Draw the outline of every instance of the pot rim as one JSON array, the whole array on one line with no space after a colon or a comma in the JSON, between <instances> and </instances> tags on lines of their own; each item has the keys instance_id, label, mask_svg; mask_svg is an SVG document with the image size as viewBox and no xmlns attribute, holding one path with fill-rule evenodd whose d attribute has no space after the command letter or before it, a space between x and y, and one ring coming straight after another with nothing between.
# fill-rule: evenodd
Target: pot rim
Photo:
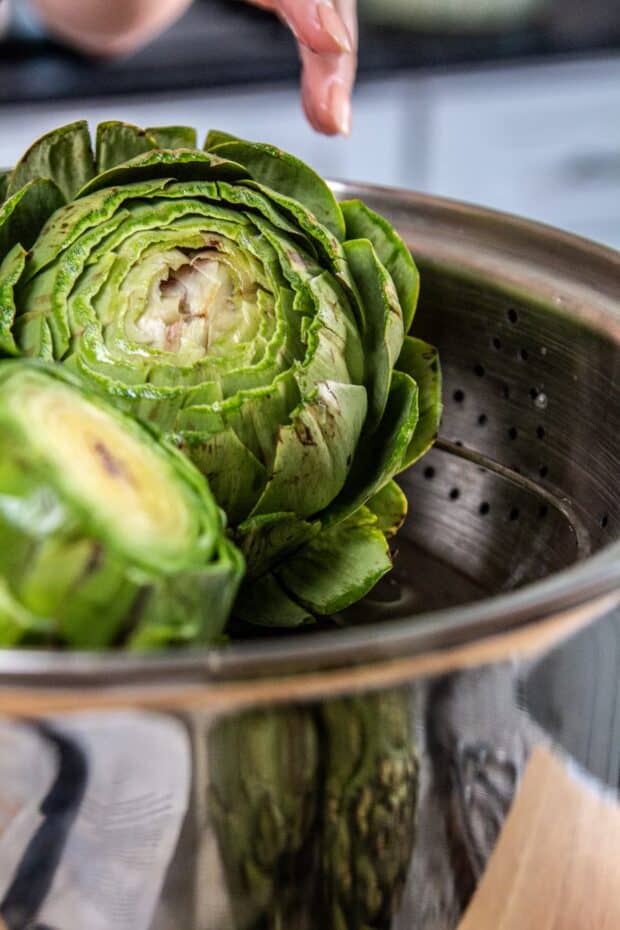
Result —
<instances>
[{"instance_id":1,"label":"pot rim","mask_svg":"<svg viewBox=\"0 0 620 930\"><path fill-rule=\"evenodd\" d=\"M417 614L371 626L248 642L240 642L216 648L191 649L149 654L0 650L0 684L73 685L85 686L194 681L233 681L375 663L453 647L532 624L615 593L620 603L620 539L573 566L516 590L462 606ZM531 293L620 342L620 252L533 221L457 201L375 185L333 182L333 190L339 198L361 197L397 217L399 213L415 223L413 254L426 263L452 264L508 290Z\"/></svg>"}]
</instances>

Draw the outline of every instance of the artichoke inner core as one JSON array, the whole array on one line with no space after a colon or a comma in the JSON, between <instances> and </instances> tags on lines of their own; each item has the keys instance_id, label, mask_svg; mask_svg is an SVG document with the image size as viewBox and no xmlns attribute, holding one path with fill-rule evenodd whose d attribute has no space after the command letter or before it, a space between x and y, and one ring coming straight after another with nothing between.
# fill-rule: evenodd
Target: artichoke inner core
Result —
<instances>
[{"instance_id":1,"label":"artichoke inner core","mask_svg":"<svg viewBox=\"0 0 620 930\"><path fill-rule=\"evenodd\" d=\"M29 372L13 378L5 387L5 402L14 420L37 455L47 475L50 466L78 504L95 514L98 523L117 537L122 526L123 539L118 541L132 547L141 546L171 557L184 555L196 541L197 532L189 503L175 482L167 462L153 449L128 431L126 423L117 421L105 411L75 394L61 384L51 386L48 380ZM54 442L47 441L52 434Z\"/></svg>"},{"instance_id":2,"label":"artichoke inner core","mask_svg":"<svg viewBox=\"0 0 620 930\"><path fill-rule=\"evenodd\" d=\"M133 335L136 341L162 351L172 353L185 361L197 361L209 354L217 353L217 348L236 344L242 339L243 323L249 313L256 314L256 283L244 282L235 277L226 257L214 249L204 249L190 256L175 249L182 263L166 270L151 283L144 311L136 321L136 330Z\"/></svg>"}]
</instances>

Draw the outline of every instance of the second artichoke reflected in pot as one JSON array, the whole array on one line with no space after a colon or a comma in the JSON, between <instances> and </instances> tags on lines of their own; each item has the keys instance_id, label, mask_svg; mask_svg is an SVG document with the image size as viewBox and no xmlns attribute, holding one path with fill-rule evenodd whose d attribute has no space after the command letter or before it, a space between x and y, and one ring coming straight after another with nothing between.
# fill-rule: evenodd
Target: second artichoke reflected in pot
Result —
<instances>
[{"instance_id":1,"label":"second artichoke reflected in pot","mask_svg":"<svg viewBox=\"0 0 620 930\"><path fill-rule=\"evenodd\" d=\"M411 690L405 687L367 695L338 699L315 706L289 706L241 713L218 721L208 733L208 750L210 785L209 808L229 895L234 930L390 930L397 915L414 851L419 780L419 759L413 731L413 706Z\"/></svg>"},{"instance_id":2,"label":"second artichoke reflected in pot","mask_svg":"<svg viewBox=\"0 0 620 930\"><path fill-rule=\"evenodd\" d=\"M363 696L349 697L325 703L320 710L321 732L325 740L325 781L322 794L321 891L325 909L325 926L339 930L389 930L398 911L414 848L419 772L419 762L413 731L411 691L406 687Z\"/></svg>"},{"instance_id":3,"label":"second artichoke reflected in pot","mask_svg":"<svg viewBox=\"0 0 620 930\"><path fill-rule=\"evenodd\" d=\"M319 815L320 751L315 715L309 708L293 706L245 712L218 720L208 734L209 814L216 836L235 930L313 930L312 915L316 907L316 876L319 854L316 845L317 819Z\"/></svg>"},{"instance_id":4,"label":"second artichoke reflected in pot","mask_svg":"<svg viewBox=\"0 0 620 930\"><path fill-rule=\"evenodd\" d=\"M407 334L412 321L418 294L418 274L410 254L390 225L358 201L338 204L328 186L306 164L271 146L245 142L218 132L210 133L203 151L196 148L195 132L182 127L145 130L113 122L99 125L93 153L86 123L65 126L36 142L6 178L0 224L0 350L63 361L128 410L167 431L205 475L246 557L249 576L236 612L256 623L298 625L310 615L336 612L364 595L392 565L387 539L401 524L407 504L391 479L424 453L435 437L439 415L439 373L435 350Z\"/></svg>"}]
</instances>

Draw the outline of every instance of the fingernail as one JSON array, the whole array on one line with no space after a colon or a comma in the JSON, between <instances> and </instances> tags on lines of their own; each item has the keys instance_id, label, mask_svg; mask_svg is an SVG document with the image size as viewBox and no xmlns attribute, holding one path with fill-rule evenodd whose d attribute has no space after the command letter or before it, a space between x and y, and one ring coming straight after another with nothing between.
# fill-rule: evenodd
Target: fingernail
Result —
<instances>
[{"instance_id":1,"label":"fingernail","mask_svg":"<svg viewBox=\"0 0 620 930\"><path fill-rule=\"evenodd\" d=\"M330 94L330 110L339 133L345 136L349 136L351 129L351 105L349 95L344 86L340 84L333 84Z\"/></svg>"},{"instance_id":2,"label":"fingernail","mask_svg":"<svg viewBox=\"0 0 620 930\"><path fill-rule=\"evenodd\" d=\"M348 31L342 21L335 9L328 3L321 3L318 7L318 16L322 27L331 37L343 52L349 53L353 51L352 43Z\"/></svg>"}]
</instances>

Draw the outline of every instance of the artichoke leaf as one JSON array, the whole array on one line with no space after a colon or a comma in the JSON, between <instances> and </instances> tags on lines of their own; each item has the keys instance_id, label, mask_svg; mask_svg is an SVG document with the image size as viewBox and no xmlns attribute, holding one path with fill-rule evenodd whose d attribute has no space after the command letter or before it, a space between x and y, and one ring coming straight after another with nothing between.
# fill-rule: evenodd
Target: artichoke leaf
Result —
<instances>
[{"instance_id":1,"label":"artichoke leaf","mask_svg":"<svg viewBox=\"0 0 620 930\"><path fill-rule=\"evenodd\" d=\"M253 511L253 515L266 514L280 510L290 510L304 518L316 513L328 505L343 487L363 427L367 404L365 390L360 386L325 381L317 385L316 395L293 412L290 425L279 428L272 476Z\"/></svg>"},{"instance_id":2,"label":"artichoke leaf","mask_svg":"<svg viewBox=\"0 0 620 930\"><path fill-rule=\"evenodd\" d=\"M298 550L321 531L321 524L317 521L302 521L296 513L282 512L250 517L238 526L235 532L235 538L248 563L248 578L258 577L272 569L277 563Z\"/></svg>"},{"instance_id":3,"label":"artichoke leaf","mask_svg":"<svg viewBox=\"0 0 620 930\"><path fill-rule=\"evenodd\" d=\"M28 610L14 598L5 579L0 577L0 642L5 647L16 646L31 637L35 640L44 640L51 639L55 631L55 623L46 617L40 617Z\"/></svg>"},{"instance_id":4,"label":"artichoke leaf","mask_svg":"<svg viewBox=\"0 0 620 930\"><path fill-rule=\"evenodd\" d=\"M46 361L54 361L54 345L50 326L45 316L35 313L26 313L17 318L14 329L21 354Z\"/></svg>"},{"instance_id":5,"label":"artichoke leaf","mask_svg":"<svg viewBox=\"0 0 620 930\"><path fill-rule=\"evenodd\" d=\"M150 586L149 593L141 605L139 618L128 640L128 648L139 651L192 645L197 643L213 645L223 641L225 624L231 612L239 582L244 572L244 561L242 555L230 541L222 537L218 542L214 562L200 570L191 570L172 578L161 577Z\"/></svg>"},{"instance_id":6,"label":"artichoke leaf","mask_svg":"<svg viewBox=\"0 0 620 930\"><path fill-rule=\"evenodd\" d=\"M340 240L344 240L345 224L340 207L334 195L324 180L306 164L290 154L268 144L247 142L222 132L211 130L205 143L205 150L242 165L249 171L251 178L265 187L305 205L321 224Z\"/></svg>"},{"instance_id":7,"label":"artichoke leaf","mask_svg":"<svg viewBox=\"0 0 620 930\"><path fill-rule=\"evenodd\" d=\"M414 317L419 295L419 273L409 250L402 239L388 221L377 214L359 200L351 200L340 203L345 220L347 239L367 239L371 241L381 262L392 277L402 310L405 332L409 330Z\"/></svg>"},{"instance_id":8,"label":"artichoke leaf","mask_svg":"<svg viewBox=\"0 0 620 930\"><path fill-rule=\"evenodd\" d=\"M401 527L407 515L408 509L408 499L400 487L394 481L390 481L368 501L366 506L377 517L377 526L387 538L393 538Z\"/></svg>"},{"instance_id":9,"label":"artichoke leaf","mask_svg":"<svg viewBox=\"0 0 620 930\"><path fill-rule=\"evenodd\" d=\"M243 583L233 609L233 615L238 619L257 626L284 628L294 628L312 622L313 618L310 612L287 594L284 588L273 574L268 574L260 578L248 580Z\"/></svg>"},{"instance_id":10,"label":"artichoke leaf","mask_svg":"<svg viewBox=\"0 0 620 930\"><path fill-rule=\"evenodd\" d=\"M53 181L62 194L65 203L71 201L79 191L95 174L95 166L87 121L78 121L49 132L33 143L14 168L9 179L7 194L8 199L31 181L38 179L48 179Z\"/></svg>"},{"instance_id":11,"label":"artichoke leaf","mask_svg":"<svg viewBox=\"0 0 620 930\"><path fill-rule=\"evenodd\" d=\"M335 235L333 231L321 222L306 204L256 181L245 181L244 185L246 189L252 189L263 194L277 205L280 213L288 217L303 234L307 248L309 247L325 261L332 265L335 271L343 276L348 285L351 281L343 258L342 245L342 237Z\"/></svg>"},{"instance_id":12,"label":"artichoke leaf","mask_svg":"<svg viewBox=\"0 0 620 930\"><path fill-rule=\"evenodd\" d=\"M0 259L18 243L26 249L31 247L45 222L64 202L62 193L54 181L44 178L36 178L27 182L0 206Z\"/></svg>"},{"instance_id":13,"label":"artichoke leaf","mask_svg":"<svg viewBox=\"0 0 620 930\"><path fill-rule=\"evenodd\" d=\"M359 600L372 589L382 576L393 567L386 539L378 524L376 516L367 508L361 508L342 523L324 530L275 570L276 577L281 583L288 595L312 613L322 615L336 613Z\"/></svg>"},{"instance_id":14,"label":"artichoke leaf","mask_svg":"<svg viewBox=\"0 0 620 930\"><path fill-rule=\"evenodd\" d=\"M149 131L130 124L119 121L112 120L99 123L97 127L95 150L96 174L98 175L143 153L158 148L157 140Z\"/></svg>"},{"instance_id":15,"label":"artichoke leaf","mask_svg":"<svg viewBox=\"0 0 620 930\"><path fill-rule=\"evenodd\" d=\"M419 392L416 382L408 375L396 370L393 375L386 410L379 426L373 435L361 439L344 489L320 517L326 526L331 526L344 520L364 504L396 474L402 469L402 463L414 433L419 416L418 399Z\"/></svg>"},{"instance_id":16,"label":"artichoke leaf","mask_svg":"<svg viewBox=\"0 0 620 930\"><path fill-rule=\"evenodd\" d=\"M112 221L115 225L119 220L118 212L124 208L124 202L148 197L164 188L168 182L164 179L159 178L117 189L103 190L89 197L73 201L51 216L44 226L33 248L24 277L24 283L28 282L37 274L62 256L84 235L96 230Z\"/></svg>"},{"instance_id":17,"label":"artichoke leaf","mask_svg":"<svg viewBox=\"0 0 620 930\"><path fill-rule=\"evenodd\" d=\"M403 459L400 470L405 469L420 459L434 443L437 437L442 411L442 391L441 370L437 350L432 346L422 340L407 335L396 367L401 371L406 372L414 378L419 388L419 419L415 430Z\"/></svg>"},{"instance_id":18,"label":"artichoke leaf","mask_svg":"<svg viewBox=\"0 0 620 930\"><path fill-rule=\"evenodd\" d=\"M196 130L192 127L177 125L174 126L150 127L145 130L148 135L155 140L159 148L168 149L197 149L197 135Z\"/></svg>"},{"instance_id":19,"label":"artichoke leaf","mask_svg":"<svg viewBox=\"0 0 620 930\"><path fill-rule=\"evenodd\" d=\"M256 503L266 482L267 470L254 454L245 446L230 427L218 431L184 430L177 434L177 444L207 478L211 490L233 524L238 524ZM185 412L185 421L197 425L196 408L191 408Z\"/></svg>"},{"instance_id":20,"label":"artichoke leaf","mask_svg":"<svg viewBox=\"0 0 620 930\"><path fill-rule=\"evenodd\" d=\"M188 181L203 180L207 181L220 180L238 181L247 177L247 171L240 165L228 159L197 150L174 150L156 149L136 156L125 163L109 169L93 177L76 194L80 198L103 189L151 180L166 180Z\"/></svg>"},{"instance_id":21,"label":"artichoke leaf","mask_svg":"<svg viewBox=\"0 0 620 930\"><path fill-rule=\"evenodd\" d=\"M365 313L364 344L365 380L369 396L369 407L365 431L371 433L377 426L385 411L390 388L392 373L403 343L404 335L402 312L392 279L380 261L370 241L366 240L351 240L344 243L346 257L357 287Z\"/></svg>"},{"instance_id":22,"label":"artichoke leaf","mask_svg":"<svg viewBox=\"0 0 620 930\"><path fill-rule=\"evenodd\" d=\"M75 649L100 649L113 642L136 597L136 588L124 571L123 556L101 546L93 538L83 537L74 540L59 534L47 539L40 544L35 555L22 571L19 593L21 601L38 617L59 617L54 629L55 636Z\"/></svg>"},{"instance_id":23,"label":"artichoke leaf","mask_svg":"<svg viewBox=\"0 0 620 930\"><path fill-rule=\"evenodd\" d=\"M11 172L10 170L0 170L0 207L6 198L8 187L9 180Z\"/></svg>"},{"instance_id":24,"label":"artichoke leaf","mask_svg":"<svg viewBox=\"0 0 620 930\"><path fill-rule=\"evenodd\" d=\"M21 354L15 341L12 327L14 323L16 312L14 289L22 274L25 266L27 253L22 245L18 243L11 250L0 265L0 354L13 356Z\"/></svg>"},{"instance_id":25,"label":"artichoke leaf","mask_svg":"<svg viewBox=\"0 0 620 930\"><path fill-rule=\"evenodd\" d=\"M263 193L258 186L255 190L246 183L237 185L222 181L217 181L217 187L218 193L222 200L234 207L239 207L247 211L254 211L269 222L273 226L293 238L301 245L307 247L309 243L307 238L294 223L290 221L282 211L278 210L269 191ZM248 217L252 219L252 213L248 212Z\"/></svg>"}]
</instances>

